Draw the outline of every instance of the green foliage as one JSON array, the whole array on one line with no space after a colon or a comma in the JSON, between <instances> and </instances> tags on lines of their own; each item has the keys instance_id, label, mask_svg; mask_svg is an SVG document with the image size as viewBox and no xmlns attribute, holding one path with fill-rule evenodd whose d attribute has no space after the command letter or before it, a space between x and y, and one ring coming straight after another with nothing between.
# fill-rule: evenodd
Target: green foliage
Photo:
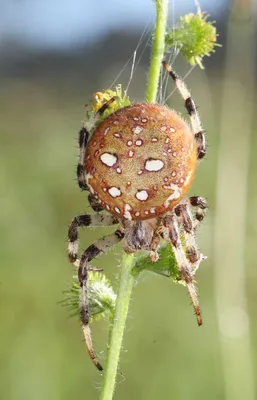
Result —
<instances>
[{"instance_id":1,"label":"green foliage","mask_svg":"<svg viewBox=\"0 0 257 400\"><path fill-rule=\"evenodd\" d=\"M133 270L133 274L137 276L144 270L152 272L168 277L172 278L175 283L180 281L180 276L178 268L170 244L166 242L161 244L160 248L158 250L158 257L159 255L158 261L154 262L151 261L150 257L145 255L145 253L136 255L136 260L135 265Z\"/></svg>"},{"instance_id":2,"label":"green foliage","mask_svg":"<svg viewBox=\"0 0 257 400\"><path fill-rule=\"evenodd\" d=\"M215 26L213 21L207 21L209 15L203 12L198 8L197 14L190 13L180 18L180 21L178 27L166 33L165 42L167 51L171 48L178 47L187 61L192 65L198 64L203 70L202 58L205 56L210 56L216 46L220 46L217 42L217 35Z\"/></svg>"}]
</instances>

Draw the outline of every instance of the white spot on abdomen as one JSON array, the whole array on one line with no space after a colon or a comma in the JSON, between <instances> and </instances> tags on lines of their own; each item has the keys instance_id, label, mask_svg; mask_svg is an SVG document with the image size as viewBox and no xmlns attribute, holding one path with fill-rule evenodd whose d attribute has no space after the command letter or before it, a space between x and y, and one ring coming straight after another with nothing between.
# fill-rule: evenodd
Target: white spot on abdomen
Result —
<instances>
[{"instance_id":1,"label":"white spot on abdomen","mask_svg":"<svg viewBox=\"0 0 257 400\"><path fill-rule=\"evenodd\" d=\"M145 168L146 170L151 172L154 171L159 171L163 168L164 164L162 160L156 159L148 159L145 164Z\"/></svg>"},{"instance_id":2,"label":"white spot on abdomen","mask_svg":"<svg viewBox=\"0 0 257 400\"><path fill-rule=\"evenodd\" d=\"M184 182L184 186L186 186L189 182L192 176L193 172L194 171L189 171L188 175L185 180Z\"/></svg>"},{"instance_id":3,"label":"white spot on abdomen","mask_svg":"<svg viewBox=\"0 0 257 400\"><path fill-rule=\"evenodd\" d=\"M173 190L173 192L167 199L164 203L165 208L168 208L171 201L177 199L181 196L181 192L180 188L176 185L172 183L168 184L170 185L163 185L164 189L169 189Z\"/></svg>"},{"instance_id":4,"label":"white spot on abdomen","mask_svg":"<svg viewBox=\"0 0 257 400\"><path fill-rule=\"evenodd\" d=\"M114 155L110 153L103 153L100 157L101 161L107 166L112 167L117 161L117 157Z\"/></svg>"},{"instance_id":5,"label":"white spot on abdomen","mask_svg":"<svg viewBox=\"0 0 257 400\"><path fill-rule=\"evenodd\" d=\"M132 209L130 205L129 204L125 204L124 211L124 217L127 219L132 220L132 217L130 212Z\"/></svg>"},{"instance_id":6,"label":"white spot on abdomen","mask_svg":"<svg viewBox=\"0 0 257 400\"><path fill-rule=\"evenodd\" d=\"M141 201L143 201L147 200L148 196L148 192L145 190L140 190L142 191L138 191L136 194L136 198Z\"/></svg>"},{"instance_id":7,"label":"white spot on abdomen","mask_svg":"<svg viewBox=\"0 0 257 400\"><path fill-rule=\"evenodd\" d=\"M137 127L132 128L132 131L136 134L137 134L141 133L144 129L144 128L140 126L135 126Z\"/></svg>"},{"instance_id":8,"label":"white spot on abdomen","mask_svg":"<svg viewBox=\"0 0 257 400\"><path fill-rule=\"evenodd\" d=\"M108 189L109 194L114 198L121 196L121 192L119 188L115 187L112 187Z\"/></svg>"}]
</instances>

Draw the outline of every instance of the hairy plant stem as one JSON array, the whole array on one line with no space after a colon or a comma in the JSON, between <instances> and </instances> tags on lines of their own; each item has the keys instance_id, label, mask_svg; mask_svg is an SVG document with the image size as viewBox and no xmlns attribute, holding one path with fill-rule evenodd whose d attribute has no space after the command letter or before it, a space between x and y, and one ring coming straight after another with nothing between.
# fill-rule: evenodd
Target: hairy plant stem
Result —
<instances>
[{"instance_id":1,"label":"hairy plant stem","mask_svg":"<svg viewBox=\"0 0 257 400\"><path fill-rule=\"evenodd\" d=\"M155 0L156 6L156 22L151 56L149 73L148 84L146 95L146 102L151 103L156 102L159 80L161 62L163 58L165 43L165 37L167 21L168 11L168 0Z\"/></svg>"},{"instance_id":2,"label":"hairy plant stem","mask_svg":"<svg viewBox=\"0 0 257 400\"><path fill-rule=\"evenodd\" d=\"M134 265L134 254L123 253L122 264L120 275L118 292L113 320L110 328L108 346L103 382L100 398L102 400L111 400L113 397L115 389L116 378L122 343L129 306L135 279L135 276L131 273ZM168 0L156 0L156 21L153 45L150 65L148 85L146 96L146 102L155 102L157 94L162 59L163 59L166 28L168 9Z\"/></svg>"}]
</instances>

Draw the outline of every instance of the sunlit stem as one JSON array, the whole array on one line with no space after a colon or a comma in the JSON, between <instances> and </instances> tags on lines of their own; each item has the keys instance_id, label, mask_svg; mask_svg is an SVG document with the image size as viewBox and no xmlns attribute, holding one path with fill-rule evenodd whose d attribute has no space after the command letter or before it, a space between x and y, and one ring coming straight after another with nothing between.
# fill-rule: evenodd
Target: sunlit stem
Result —
<instances>
[{"instance_id":1,"label":"sunlit stem","mask_svg":"<svg viewBox=\"0 0 257 400\"><path fill-rule=\"evenodd\" d=\"M165 44L165 37L167 21L168 9L168 0L155 0L156 8L156 22L154 36L153 40L151 60L150 64L148 85L146 95L146 102L151 103L156 102L160 75L161 65L162 60L163 60Z\"/></svg>"}]
</instances>

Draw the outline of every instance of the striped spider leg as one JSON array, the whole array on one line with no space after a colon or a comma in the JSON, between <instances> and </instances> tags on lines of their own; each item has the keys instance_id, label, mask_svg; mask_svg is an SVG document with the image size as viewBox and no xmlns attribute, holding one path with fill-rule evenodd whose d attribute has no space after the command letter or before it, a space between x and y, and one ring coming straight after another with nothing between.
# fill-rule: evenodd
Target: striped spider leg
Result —
<instances>
[{"instance_id":1,"label":"striped spider leg","mask_svg":"<svg viewBox=\"0 0 257 400\"><path fill-rule=\"evenodd\" d=\"M197 291L196 287L194 283L194 274L192 270L192 265L183 248L182 242L180 237L180 233L178 221L174 212L170 215L166 215L164 219L164 225L167 229L166 234L164 233L166 239L170 241L172 246L179 270L181 275L181 279L185 282L190 296L192 301L197 319L198 326L202 325L202 318L198 298ZM189 254L196 259L195 254L197 254L197 249L192 250L192 245L191 243L187 254Z\"/></svg>"},{"instance_id":2,"label":"striped spider leg","mask_svg":"<svg viewBox=\"0 0 257 400\"><path fill-rule=\"evenodd\" d=\"M185 107L189 115L193 134L197 143L197 152L199 160L203 158L206 154L206 144L204 132L202 128L200 119L197 110L195 103L190 93L185 84L181 79L165 61L161 62L165 68L174 81L175 84L182 97L185 101Z\"/></svg>"},{"instance_id":3,"label":"striped spider leg","mask_svg":"<svg viewBox=\"0 0 257 400\"><path fill-rule=\"evenodd\" d=\"M98 369L103 370L102 366L96 356L93 347L89 322L90 315L89 315L88 292L88 270L97 270L99 269L92 268L89 264L91 260L106 252L124 238L124 234L119 228L112 234L103 237L92 244L83 252L80 259L78 257L78 229L81 227L91 226L95 227L116 225L118 221L116 217L112 215L79 215L74 218L68 230L68 254L70 262L78 268L78 280L81 288L80 303L80 317L82 325L82 329L86 345L91 359Z\"/></svg>"}]
</instances>

